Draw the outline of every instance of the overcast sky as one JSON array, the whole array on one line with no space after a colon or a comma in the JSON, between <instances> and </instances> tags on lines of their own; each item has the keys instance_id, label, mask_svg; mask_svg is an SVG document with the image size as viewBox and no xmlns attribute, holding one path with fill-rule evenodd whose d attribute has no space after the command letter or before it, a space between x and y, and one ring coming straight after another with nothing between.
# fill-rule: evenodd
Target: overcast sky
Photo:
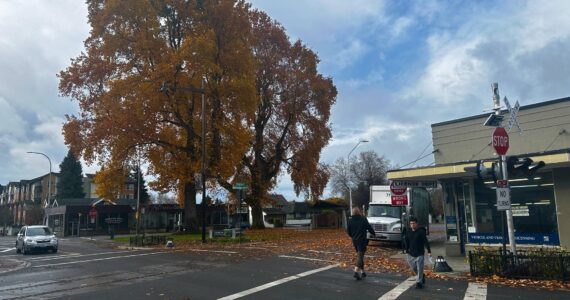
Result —
<instances>
[{"instance_id":1,"label":"overcast sky","mask_svg":"<svg viewBox=\"0 0 570 300\"><path fill-rule=\"evenodd\" d=\"M285 27L292 40L300 39L318 54L321 60L319 72L332 77L338 89L338 98L332 112L333 139L321 155L324 163L332 163L339 157L345 157L361 138L369 140L352 153L373 150L394 163L404 165L433 150L430 124L478 114L492 106L491 83L498 81L501 95L525 105L570 96L570 1L439 1L307 0L270 1L255 0L252 5L266 12ZM57 172L67 150L60 132L65 114L75 114L78 108L75 102L59 97L57 73L69 65L69 60L79 54L90 29L86 21L87 9L82 0L0 0L0 184L34 178L48 172L48 162L42 156L25 153L29 151L45 152L51 158L53 170ZM276 191L290 200L296 199L289 178L283 177ZM433 163L433 156L427 156L413 166L424 166ZM95 172L97 166L84 166L84 172Z\"/></svg>"}]
</instances>

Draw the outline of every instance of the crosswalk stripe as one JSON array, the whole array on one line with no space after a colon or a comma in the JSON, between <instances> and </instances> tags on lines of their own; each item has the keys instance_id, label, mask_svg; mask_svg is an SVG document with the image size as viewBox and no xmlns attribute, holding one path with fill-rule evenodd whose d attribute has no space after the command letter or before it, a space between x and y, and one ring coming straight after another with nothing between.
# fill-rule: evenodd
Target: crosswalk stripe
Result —
<instances>
[{"instance_id":1,"label":"crosswalk stripe","mask_svg":"<svg viewBox=\"0 0 570 300\"><path fill-rule=\"evenodd\" d=\"M10 248L8 249L7 249L0 251L0 253L2 253L14 250L17 248Z\"/></svg>"},{"instance_id":2,"label":"crosswalk stripe","mask_svg":"<svg viewBox=\"0 0 570 300\"><path fill-rule=\"evenodd\" d=\"M231 300L240 298L272 287L297 279L314 274L320 272L339 266L339 264L335 264L312 270L278 280L256 287L247 290L231 295L217 299L220 300Z\"/></svg>"},{"instance_id":3,"label":"crosswalk stripe","mask_svg":"<svg viewBox=\"0 0 570 300\"><path fill-rule=\"evenodd\" d=\"M485 284L475 283L469 282L468 287L465 294L464 300L471 299L481 300L485 300L487 297L487 285Z\"/></svg>"},{"instance_id":4,"label":"crosswalk stripe","mask_svg":"<svg viewBox=\"0 0 570 300\"><path fill-rule=\"evenodd\" d=\"M393 300L397 298L416 283L416 276L412 276L406 280L401 283L393 289L388 292L378 299L379 300Z\"/></svg>"}]
</instances>

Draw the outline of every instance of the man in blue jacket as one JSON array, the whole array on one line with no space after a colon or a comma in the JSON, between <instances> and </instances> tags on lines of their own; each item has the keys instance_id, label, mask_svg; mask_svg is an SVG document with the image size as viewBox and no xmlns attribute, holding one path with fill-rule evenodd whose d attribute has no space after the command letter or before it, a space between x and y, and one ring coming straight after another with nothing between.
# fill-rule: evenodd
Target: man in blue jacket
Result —
<instances>
[{"instance_id":1,"label":"man in blue jacket","mask_svg":"<svg viewBox=\"0 0 570 300\"><path fill-rule=\"evenodd\" d=\"M367 276L364 270L364 255L368 244L368 240L366 234L367 231L374 235L376 234L373 229L369 223L366 217L364 217L358 208L354 207L352 210L352 217L349 219L347 229L348 234L352 239L353 244L357 253L357 260L356 265L354 269L354 277L358 280Z\"/></svg>"},{"instance_id":2,"label":"man in blue jacket","mask_svg":"<svg viewBox=\"0 0 570 300\"><path fill-rule=\"evenodd\" d=\"M404 240L403 238L405 252L407 253L407 260L413 272L417 275L416 284L416 288L422 288L425 283L425 277L423 273L424 265L424 248L426 248L430 257L431 255L431 251L429 243L427 239L425 228L418 228L417 219L416 217L411 217L409 221L410 227L404 231Z\"/></svg>"}]
</instances>

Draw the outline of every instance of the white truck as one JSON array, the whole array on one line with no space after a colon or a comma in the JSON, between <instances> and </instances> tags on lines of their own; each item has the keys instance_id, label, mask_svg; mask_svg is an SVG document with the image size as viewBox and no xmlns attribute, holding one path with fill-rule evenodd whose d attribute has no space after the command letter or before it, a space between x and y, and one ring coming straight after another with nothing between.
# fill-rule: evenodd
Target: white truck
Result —
<instances>
[{"instance_id":1,"label":"white truck","mask_svg":"<svg viewBox=\"0 0 570 300\"><path fill-rule=\"evenodd\" d=\"M429 233L429 218L430 196L426 189L415 187L407 189L406 194L408 198L408 205L404 206L392 206L390 186L384 186L374 185L370 187L370 201L367 213L367 218L375 232L376 238L368 233L368 240L387 241L401 243L402 239L402 224L407 225L410 216L415 216L418 220L418 226L425 227L428 235Z\"/></svg>"}]
</instances>

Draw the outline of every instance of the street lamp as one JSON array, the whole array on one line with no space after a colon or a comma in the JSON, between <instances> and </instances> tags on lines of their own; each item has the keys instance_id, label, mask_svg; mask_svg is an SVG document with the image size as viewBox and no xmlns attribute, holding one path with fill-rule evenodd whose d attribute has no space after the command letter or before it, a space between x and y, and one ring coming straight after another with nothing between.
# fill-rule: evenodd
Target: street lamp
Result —
<instances>
[{"instance_id":1,"label":"street lamp","mask_svg":"<svg viewBox=\"0 0 570 300\"><path fill-rule=\"evenodd\" d=\"M164 82L161 84L160 91L167 95L170 90L176 91L178 89L189 91L193 93L197 93L201 94L201 102L202 110L201 114L202 122L202 166L201 170L202 188L202 209L201 213L202 225L202 243L206 243L206 212L206 162L205 152L206 148L205 146L206 136L206 123L205 98L204 77L201 84L203 86L199 89L194 87L182 87L180 88L175 86L173 87L169 86L169 82Z\"/></svg>"},{"instance_id":2,"label":"street lamp","mask_svg":"<svg viewBox=\"0 0 570 300\"><path fill-rule=\"evenodd\" d=\"M46 202L46 206L48 206L50 203L51 186L52 178L52 167L50 158L45 154L40 152L38 152L28 151L27 153L31 154L35 154L42 155L48 159L49 163L49 173L48 190Z\"/></svg>"},{"instance_id":3,"label":"street lamp","mask_svg":"<svg viewBox=\"0 0 570 300\"><path fill-rule=\"evenodd\" d=\"M348 154L347 157L347 165L349 165L350 156L355 149L362 143L366 143L370 141L363 139L356 144ZM350 187L347 183L347 187L349 192L349 197L350 213L352 216L352 209L353 205L352 196L352 192Z\"/></svg>"}]
</instances>

